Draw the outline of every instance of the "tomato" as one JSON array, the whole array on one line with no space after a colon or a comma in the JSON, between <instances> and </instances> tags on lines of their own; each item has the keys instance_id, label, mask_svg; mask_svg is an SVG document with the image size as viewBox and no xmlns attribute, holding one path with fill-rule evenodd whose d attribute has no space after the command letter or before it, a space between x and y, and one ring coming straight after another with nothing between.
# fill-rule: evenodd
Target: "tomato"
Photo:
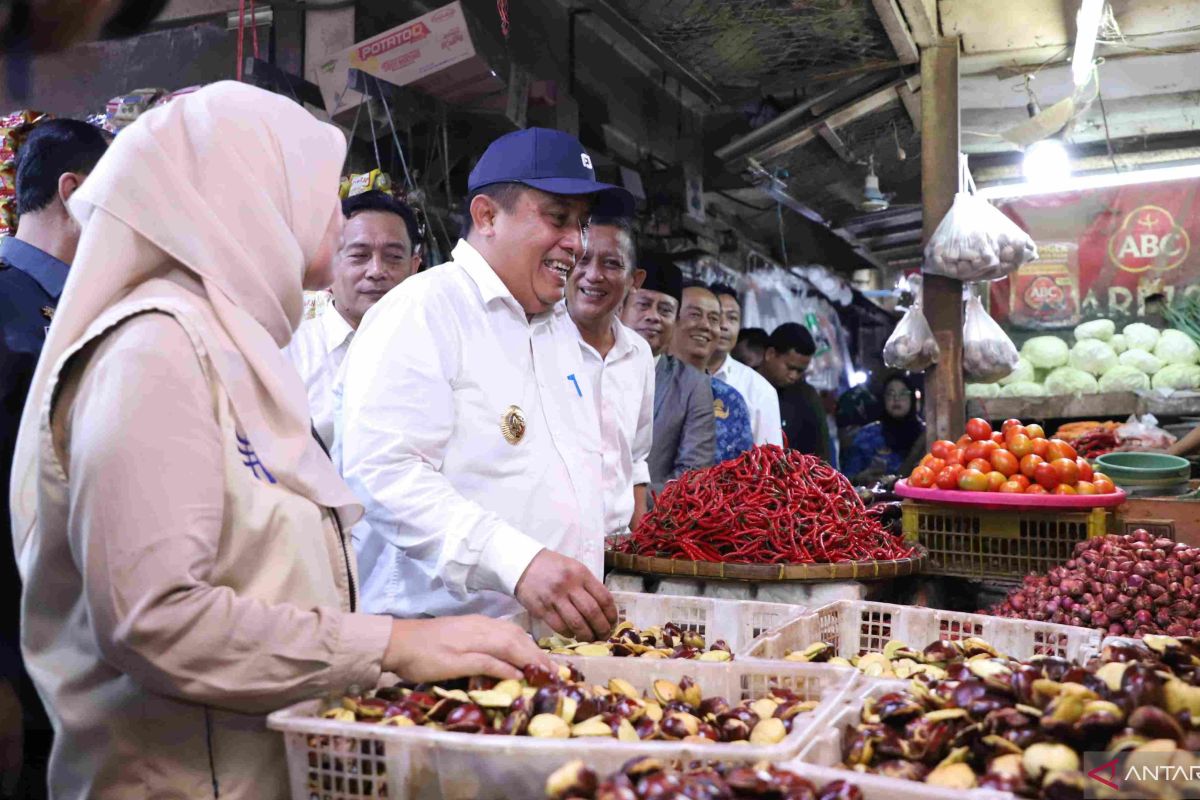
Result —
<instances>
[{"instance_id":1,"label":"tomato","mask_svg":"<svg viewBox=\"0 0 1200 800\"><path fill-rule=\"evenodd\" d=\"M1026 488L1023 484L1013 480L1009 480L1001 485L998 490L1001 493L1024 493Z\"/></svg>"},{"instance_id":2,"label":"tomato","mask_svg":"<svg viewBox=\"0 0 1200 800\"><path fill-rule=\"evenodd\" d=\"M1020 459L1034 452L1033 447L1033 442L1024 433L1018 433L1011 436L1007 441L1007 449L1016 457Z\"/></svg>"},{"instance_id":3,"label":"tomato","mask_svg":"<svg viewBox=\"0 0 1200 800\"><path fill-rule=\"evenodd\" d=\"M1106 494L1115 493L1116 489L1115 484L1106 476L1101 473L1095 473L1092 483L1094 484L1097 494Z\"/></svg>"},{"instance_id":4,"label":"tomato","mask_svg":"<svg viewBox=\"0 0 1200 800\"><path fill-rule=\"evenodd\" d=\"M1077 494L1082 495L1093 495L1098 493L1094 484L1085 480L1080 480L1075 487Z\"/></svg>"},{"instance_id":5,"label":"tomato","mask_svg":"<svg viewBox=\"0 0 1200 800\"><path fill-rule=\"evenodd\" d=\"M988 481L987 476L977 470L972 469L968 469L962 472L958 480L958 486L961 490L978 492L987 490L988 486Z\"/></svg>"},{"instance_id":6,"label":"tomato","mask_svg":"<svg viewBox=\"0 0 1200 800\"><path fill-rule=\"evenodd\" d=\"M1076 462L1079 472L1079 480L1084 481L1091 481L1093 477L1094 471L1092 466L1084 457L1077 457Z\"/></svg>"},{"instance_id":7,"label":"tomato","mask_svg":"<svg viewBox=\"0 0 1200 800\"><path fill-rule=\"evenodd\" d=\"M1033 453L1044 459L1048 459L1049 441L1044 438L1031 438L1031 441L1033 449Z\"/></svg>"},{"instance_id":8,"label":"tomato","mask_svg":"<svg viewBox=\"0 0 1200 800\"><path fill-rule=\"evenodd\" d=\"M1004 434L1006 441L1017 435L1028 435L1026 427L1019 424L1004 429Z\"/></svg>"},{"instance_id":9,"label":"tomato","mask_svg":"<svg viewBox=\"0 0 1200 800\"><path fill-rule=\"evenodd\" d=\"M1070 486L1078 482L1080 476L1078 465L1074 460L1066 458L1060 458L1053 461L1049 462L1058 475L1059 483Z\"/></svg>"},{"instance_id":10,"label":"tomato","mask_svg":"<svg viewBox=\"0 0 1200 800\"><path fill-rule=\"evenodd\" d=\"M1054 488L1053 493L1059 495L1075 495L1078 491L1073 487L1066 484L1061 484Z\"/></svg>"},{"instance_id":11,"label":"tomato","mask_svg":"<svg viewBox=\"0 0 1200 800\"><path fill-rule=\"evenodd\" d=\"M985 420L981 418L973 418L966 423L966 434L970 436L973 441L981 441L990 439L993 431L991 425Z\"/></svg>"},{"instance_id":12,"label":"tomato","mask_svg":"<svg viewBox=\"0 0 1200 800\"><path fill-rule=\"evenodd\" d=\"M977 458L971 460L967 465L968 470L975 470L985 475L993 471L992 466L989 460L985 458Z\"/></svg>"},{"instance_id":13,"label":"tomato","mask_svg":"<svg viewBox=\"0 0 1200 800\"><path fill-rule=\"evenodd\" d=\"M1013 418L1009 418L1003 422L1001 430L1006 436L1011 428L1023 426L1020 420Z\"/></svg>"},{"instance_id":14,"label":"tomato","mask_svg":"<svg viewBox=\"0 0 1200 800\"><path fill-rule=\"evenodd\" d=\"M964 469L960 464L946 466L938 475L936 479L936 484L939 489L950 490L958 488L958 480Z\"/></svg>"},{"instance_id":15,"label":"tomato","mask_svg":"<svg viewBox=\"0 0 1200 800\"><path fill-rule=\"evenodd\" d=\"M967 461L979 459L987 460L992 452L999 447L993 442L989 440L986 441L974 442L965 449L965 456Z\"/></svg>"},{"instance_id":16,"label":"tomato","mask_svg":"<svg viewBox=\"0 0 1200 800\"><path fill-rule=\"evenodd\" d=\"M1043 464L1044 460L1040 457L1034 454L1029 454L1020 459L1020 471L1028 479L1033 480L1037 467Z\"/></svg>"},{"instance_id":17,"label":"tomato","mask_svg":"<svg viewBox=\"0 0 1200 800\"><path fill-rule=\"evenodd\" d=\"M1000 432L993 432L991 439L991 441L995 442L998 446L1003 447L1006 445L1006 440L1004 434Z\"/></svg>"},{"instance_id":18,"label":"tomato","mask_svg":"<svg viewBox=\"0 0 1200 800\"><path fill-rule=\"evenodd\" d=\"M1020 473L1016 473L1010 480L1011 482L1015 482L1021 485L1022 490L1026 489L1033 483L1026 476Z\"/></svg>"},{"instance_id":19,"label":"tomato","mask_svg":"<svg viewBox=\"0 0 1200 800\"><path fill-rule=\"evenodd\" d=\"M1006 484L1007 480L1005 476L998 472L993 471L986 474L988 481L988 491L994 492L999 491L1000 487Z\"/></svg>"},{"instance_id":20,"label":"tomato","mask_svg":"<svg viewBox=\"0 0 1200 800\"><path fill-rule=\"evenodd\" d=\"M1069 459L1073 461L1078 457L1074 448L1066 442L1060 439L1050 439L1047 449L1047 454L1043 457L1048 461L1054 461L1062 458Z\"/></svg>"},{"instance_id":21,"label":"tomato","mask_svg":"<svg viewBox=\"0 0 1200 800\"><path fill-rule=\"evenodd\" d=\"M962 448L955 447L951 451L946 459L945 459L947 466L956 464L959 465L963 465L966 461L965 452Z\"/></svg>"},{"instance_id":22,"label":"tomato","mask_svg":"<svg viewBox=\"0 0 1200 800\"><path fill-rule=\"evenodd\" d=\"M1061 482L1057 470L1049 463L1044 462L1037 465L1035 469L1034 479L1036 483L1048 490L1052 490L1058 486Z\"/></svg>"},{"instance_id":23,"label":"tomato","mask_svg":"<svg viewBox=\"0 0 1200 800\"><path fill-rule=\"evenodd\" d=\"M956 446L961 448L965 448L971 444L973 440L968 434L963 434L956 442Z\"/></svg>"},{"instance_id":24,"label":"tomato","mask_svg":"<svg viewBox=\"0 0 1200 800\"><path fill-rule=\"evenodd\" d=\"M1038 424L1031 424L1026 426L1026 433L1031 439L1042 438L1046 438L1044 430L1042 426Z\"/></svg>"},{"instance_id":25,"label":"tomato","mask_svg":"<svg viewBox=\"0 0 1200 800\"><path fill-rule=\"evenodd\" d=\"M1030 494L1048 494L1047 490L1039 484L1031 484L1025 491L1025 493Z\"/></svg>"},{"instance_id":26,"label":"tomato","mask_svg":"<svg viewBox=\"0 0 1200 800\"><path fill-rule=\"evenodd\" d=\"M930 448L930 455L945 460L948 456L949 452L956 446L955 443L948 440L936 440Z\"/></svg>"},{"instance_id":27,"label":"tomato","mask_svg":"<svg viewBox=\"0 0 1200 800\"><path fill-rule=\"evenodd\" d=\"M936 458L931 455L927 455L922 461L920 465L927 467L936 475L942 469L946 466L946 462L940 458Z\"/></svg>"},{"instance_id":28,"label":"tomato","mask_svg":"<svg viewBox=\"0 0 1200 800\"><path fill-rule=\"evenodd\" d=\"M1007 450L1003 449L997 449L990 454L990 462L993 468L1007 477L1010 477L1019 471L1019 461L1015 455Z\"/></svg>"},{"instance_id":29,"label":"tomato","mask_svg":"<svg viewBox=\"0 0 1200 800\"><path fill-rule=\"evenodd\" d=\"M909 478L909 485L918 488L930 488L933 486L936 476L935 472L928 466L918 466L913 471Z\"/></svg>"}]
</instances>

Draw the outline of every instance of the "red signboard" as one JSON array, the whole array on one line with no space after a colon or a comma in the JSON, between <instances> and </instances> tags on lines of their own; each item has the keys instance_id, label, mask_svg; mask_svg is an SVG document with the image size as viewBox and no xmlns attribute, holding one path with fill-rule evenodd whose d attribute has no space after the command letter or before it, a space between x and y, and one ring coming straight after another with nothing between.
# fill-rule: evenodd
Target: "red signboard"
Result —
<instances>
[{"instance_id":1,"label":"red signboard","mask_svg":"<svg viewBox=\"0 0 1200 800\"><path fill-rule=\"evenodd\" d=\"M992 316L1016 329L1065 329L1088 319L1111 318L1119 324L1147 316L1147 300L1160 296L1169 302L1182 293L1200 292L1200 254L1195 246L1200 236L1200 180L1187 180L1018 199L998 205L1037 241L1042 258L1006 279L992 283Z\"/></svg>"}]
</instances>

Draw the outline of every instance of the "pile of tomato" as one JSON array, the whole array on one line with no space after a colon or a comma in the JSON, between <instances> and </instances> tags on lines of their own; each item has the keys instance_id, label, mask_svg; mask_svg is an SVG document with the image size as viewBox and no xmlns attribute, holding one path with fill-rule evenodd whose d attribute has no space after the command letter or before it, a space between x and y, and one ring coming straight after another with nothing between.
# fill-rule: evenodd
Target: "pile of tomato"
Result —
<instances>
[{"instance_id":1,"label":"pile of tomato","mask_svg":"<svg viewBox=\"0 0 1200 800\"><path fill-rule=\"evenodd\" d=\"M956 442L945 440L936 441L909 477L908 482L912 487L981 492L1076 495L1108 494L1117 491L1112 480L1102 473L1096 472L1087 460L1079 456L1070 444L1060 439L1047 439L1043 428L1036 424L1023 425L1018 419L1005 420L1000 431L994 431L986 419L974 418L966 424L966 433Z\"/></svg>"}]
</instances>

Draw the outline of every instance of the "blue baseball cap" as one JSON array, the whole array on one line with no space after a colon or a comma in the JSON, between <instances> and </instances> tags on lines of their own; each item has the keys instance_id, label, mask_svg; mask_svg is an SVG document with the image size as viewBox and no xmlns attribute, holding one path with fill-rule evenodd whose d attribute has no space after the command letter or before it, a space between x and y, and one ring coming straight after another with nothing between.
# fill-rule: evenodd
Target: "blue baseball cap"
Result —
<instances>
[{"instance_id":1,"label":"blue baseball cap","mask_svg":"<svg viewBox=\"0 0 1200 800\"><path fill-rule=\"evenodd\" d=\"M576 138L562 131L535 127L506 134L492 142L469 175L468 189L471 194L481 188L498 183L517 182L548 193L571 196L594 195L593 213L606 216L632 216L635 206L633 195L621 187L596 181L592 160Z\"/></svg>"}]
</instances>

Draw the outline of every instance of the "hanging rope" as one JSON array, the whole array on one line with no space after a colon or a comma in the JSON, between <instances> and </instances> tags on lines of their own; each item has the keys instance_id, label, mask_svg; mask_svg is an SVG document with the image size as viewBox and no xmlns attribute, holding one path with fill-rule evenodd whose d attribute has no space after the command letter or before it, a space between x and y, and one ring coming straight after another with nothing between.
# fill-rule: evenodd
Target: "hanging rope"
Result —
<instances>
[{"instance_id":1,"label":"hanging rope","mask_svg":"<svg viewBox=\"0 0 1200 800\"><path fill-rule=\"evenodd\" d=\"M502 35L507 39L510 31L508 0L497 0L497 10L500 18Z\"/></svg>"},{"instance_id":2,"label":"hanging rope","mask_svg":"<svg viewBox=\"0 0 1200 800\"><path fill-rule=\"evenodd\" d=\"M236 47L236 77L238 81L242 81L243 77L243 51L245 15L245 0L239 0L239 10L238 33Z\"/></svg>"}]
</instances>

